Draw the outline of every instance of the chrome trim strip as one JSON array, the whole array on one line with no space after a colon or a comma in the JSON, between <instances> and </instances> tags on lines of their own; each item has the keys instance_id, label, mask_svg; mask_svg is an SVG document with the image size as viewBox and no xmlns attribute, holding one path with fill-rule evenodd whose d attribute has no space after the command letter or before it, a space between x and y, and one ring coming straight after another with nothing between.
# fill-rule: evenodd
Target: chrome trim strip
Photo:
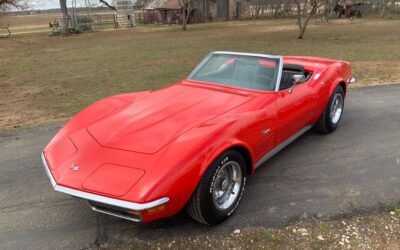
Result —
<instances>
[{"instance_id":1,"label":"chrome trim strip","mask_svg":"<svg viewBox=\"0 0 400 250\"><path fill-rule=\"evenodd\" d=\"M275 92L279 92L280 88L281 79L283 71L283 58L282 56L278 56L280 57L279 63L280 61L279 65L278 72L277 80L275 88Z\"/></svg>"},{"instance_id":2,"label":"chrome trim strip","mask_svg":"<svg viewBox=\"0 0 400 250\"><path fill-rule=\"evenodd\" d=\"M56 186L56 182L50 171L46 160L43 152L42 151L41 156L42 164L47 175L50 180L52 187L55 188Z\"/></svg>"},{"instance_id":3,"label":"chrome trim strip","mask_svg":"<svg viewBox=\"0 0 400 250\"><path fill-rule=\"evenodd\" d=\"M152 208L163 204L169 201L169 198L165 197L148 203L142 203L142 204L125 201L106 197L98 195L80 191L74 189L68 188L58 185L55 188L55 190L64 193L77 197L98 202L115 206L127 209L136 210L144 210Z\"/></svg>"},{"instance_id":4,"label":"chrome trim strip","mask_svg":"<svg viewBox=\"0 0 400 250\"><path fill-rule=\"evenodd\" d=\"M266 154L256 163L255 168L257 168L262 165L262 164L273 156L284 148L288 145L294 141L306 132L312 128L312 125L308 125L294 134L294 135L290 137L286 140L271 150Z\"/></svg>"},{"instance_id":5,"label":"chrome trim strip","mask_svg":"<svg viewBox=\"0 0 400 250\"><path fill-rule=\"evenodd\" d=\"M41 156L45 170L55 191L61 192L67 194L77 197L98 202L123 208L133 210L144 210L148 209L167 203L170 198L166 197L150 202L146 203L135 203L131 202L107 197L90 193L84 192L77 190L65 187L57 184L49 169L43 151Z\"/></svg>"},{"instance_id":6,"label":"chrome trim strip","mask_svg":"<svg viewBox=\"0 0 400 250\"><path fill-rule=\"evenodd\" d=\"M114 212L107 211L100 209L97 208L93 206L88 203L89 206L92 210L93 211L101 213L108 215L109 215L123 219L132 221L137 222L141 222L141 219L137 219L132 217L122 215L117 213L112 213Z\"/></svg>"},{"instance_id":7,"label":"chrome trim strip","mask_svg":"<svg viewBox=\"0 0 400 250\"><path fill-rule=\"evenodd\" d=\"M238 55L248 56L263 57L268 58L281 59L282 57L283 56L277 55L272 55L256 53L246 53L242 52L224 51L214 51L209 54L221 54Z\"/></svg>"}]
</instances>

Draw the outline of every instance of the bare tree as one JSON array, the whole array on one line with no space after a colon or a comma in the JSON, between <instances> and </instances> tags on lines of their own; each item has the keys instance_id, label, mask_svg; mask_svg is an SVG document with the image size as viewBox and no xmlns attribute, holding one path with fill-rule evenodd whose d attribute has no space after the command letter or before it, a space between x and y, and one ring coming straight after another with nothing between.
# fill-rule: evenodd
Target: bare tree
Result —
<instances>
[{"instance_id":1,"label":"bare tree","mask_svg":"<svg viewBox=\"0 0 400 250\"><path fill-rule=\"evenodd\" d=\"M303 39L304 34L306 30L308 24L310 20L315 14L318 8L323 5L323 2L319 2L318 0L294 0L294 2L297 8L297 23L299 27L299 34L297 38L299 39Z\"/></svg>"},{"instance_id":2,"label":"bare tree","mask_svg":"<svg viewBox=\"0 0 400 250\"><path fill-rule=\"evenodd\" d=\"M380 12L380 16L381 18L385 17L387 8L388 6L389 0L382 0L381 5Z\"/></svg>"},{"instance_id":3,"label":"bare tree","mask_svg":"<svg viewBox=\"0 0 400 250\"><path fill-rule=\"evenodd\" d=\"M59 0L61 12L63 17L62 18L62 34L64 35L68 35L69 33L69 22L68 13L67 4L67 0Z\"/></svg>"},{"instance_id":4,"label":"bare tree","mask_svg":"<svg viewBox=\"0 0 400 250\"><path fill-rule=\"evenodd\" d=\"M178 0L179 4L181 8L182 16L182 31L186 31L186 29L187 23L191 13L197 6L200 0Z\"/></svg>"},{"instance_id":5,"label":"bare tree","mask_svg":"<svg viewBox=\"0 0 400 250\"><path fill-rule=\"evenodd\" d=\"M13 7L16 8L23 8L27 7L27 2L23 0L0 0L0 9L5 10L6 10Z\"/></svg>"},{"instance_id":6,"label":"bare tree","mask_svg":"<svg viewBox=\"0 0 400 250\"><path fill-rule=\"evenodd\" d=\"M116 7L109 3L108 1L104 0L99 0L99 2L103 4L109 8L115 11L116 11Z\"/></svg>"},{"instance_id":7,"label":"bare tree","mask_svg":"<svg viewBox=\"0 0 400 250\"><path fill-rule=\"evenodd\" d=\"M341 0L322 0L323 2L323 10L322 14L324 19L325 19L327 23L329 19L329 14L332 13L335 7L339 2Z\"/></svg>"},{"instance_id":8,"label":"bare tree","mask_svg":"<svg viewBox=\"0 0 400 250\"><path fill-rule=\"evenodd\" d=\"M62 15L62 33L63 35L67 35L70 33L69 24L69 20L67 4L67 0L59 0L60 8ZM98 1L104 4L108 7L114 10L116 10L116 8L104 0L100 0ZM0 0L1 1L19 1L17 0Z\"/></svg>"}]
</instances>

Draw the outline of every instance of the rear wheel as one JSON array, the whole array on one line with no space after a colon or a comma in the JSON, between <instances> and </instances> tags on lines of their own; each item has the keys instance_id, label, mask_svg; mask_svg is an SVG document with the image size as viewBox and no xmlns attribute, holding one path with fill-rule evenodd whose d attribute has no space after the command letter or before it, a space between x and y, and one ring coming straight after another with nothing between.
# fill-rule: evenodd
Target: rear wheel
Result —
<instances>
[{"instance_id":1,"label":"rear wheel","mask_svg":"<svg viewBox=\"0 0 400 250\"><path fill-rule=\"evenodd\" d=\"M334 131L339 125L341 120L344 108L344 90L342 86L338 85L335 90L331 96L329 101L326 107L319 120L314 127L318 132L325 133L330 133Z\"/></svg>"},{"instance_id":2,"label":"rear wheel","mask_svg":"<svg viewBox=\"0 0 400 250\"><path fill-rule=\"evenodd\" d=\"M201 223L211 225L219 224L228 218L236 209L241 199L245 187L246 179L246 169L244 157L239 152L232 150L228 150L220 156L211 164L206 172L203 176L199 184L187 206L187 211L190 216Z\"/></svg>"}]
</instances>

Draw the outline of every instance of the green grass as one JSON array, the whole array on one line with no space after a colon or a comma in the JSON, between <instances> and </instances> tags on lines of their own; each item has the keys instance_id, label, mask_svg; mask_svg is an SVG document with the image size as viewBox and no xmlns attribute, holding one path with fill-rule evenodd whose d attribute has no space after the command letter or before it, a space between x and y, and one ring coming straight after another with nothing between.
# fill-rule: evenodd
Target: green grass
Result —
<instances>
[{"instance_id":1,"label":"green grass","mask_svg":"<svg viewBox=\"0 0 400 250\"><path fill-rule=\"evenodd\" d=\"M262 236L263 236L265 240L273 242L275 242L279 240L277 236L274 233L267 229L263 228L262 228L260 232Z\"/></svg>"},{"instance_id":2,"label":"green grass","mask_svg":"<svg viewBox=\"0 0 400 250\"><path fill-rule=\"evenodd\" d=\"M322 233L323 233L329 230L330 228L329 224L325 223L327 222L321 221L318 225L318 231Z\"/></svg>"},{"instance_id":3,"label":"green grass","mask_svg":"<svg viewBox=\"0 0 400 250\"><path fill-rule=\"evenodd\" d=\"M400 204L397 204L393 203L395 204L390 204L389 206L389 210L394 212L398 214L400 214Z\"/></svg>"},{"instance_id":4,"label":"green grass","mask_svg":"<svg viewBox=\"0 0 400 250\"><path fill-rule=\"evenodd\" d=\"M310 25L303 40L296 39L297 27L294 20L283 20L251 21L206 24L189 26L187 32L181 32L179 26L141 26L136 29L98 32L67 37L50 37L42 33L15 36L10 39L0 39L0 129L67 118L94 101L110 95L126 92L161 88L184 78L199 61L209 52L215 50L226 50L291 55L302 55L341 58L352 62L355 73L361 84L378 83L400 81L400 51L398 43L400 36L398 29L400 22L395 20L387 21L362 19L353 24L343 21L338 21L328 24Z\"/></svg>"},{"instance_id":5,"label":"green grass","mask_svg":"<svg viewBox=\"0 0 400 250\"><path fill-rule=\"evenodd\" d=\"M17 35L31 33L43 33L51 31L51 28L47 27L42 27L24 28L12 28L12 27L10 28L12 35Z\"/></svg>"}]
</instances>

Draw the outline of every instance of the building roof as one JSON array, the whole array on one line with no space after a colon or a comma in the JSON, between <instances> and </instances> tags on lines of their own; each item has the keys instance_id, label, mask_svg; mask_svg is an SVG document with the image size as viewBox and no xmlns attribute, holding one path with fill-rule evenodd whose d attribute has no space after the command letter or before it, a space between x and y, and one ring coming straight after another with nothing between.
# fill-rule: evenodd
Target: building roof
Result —
<instances>
[{"instance_id":1,"label":"building roof","mask_svg":"<svg viewBox=\"0 0 400 250\"><path fill-rule=\"evenodd\" d=\"M144 8L145 10L164 9L181 9L181 7L179 4L178 0L151 0Z\"/></svg>"},{"instance_id":2,"label":"building roof","mask_svg":"<svg viewBox=\"0 0 400 250\"><path fill-rule=\"evenodd\" d=\"M180 10L181 8L180 4L179 4L178 0L167 0L161 7L160 5L160 9L175 9Z\"/></svg>"}]
</instances>

